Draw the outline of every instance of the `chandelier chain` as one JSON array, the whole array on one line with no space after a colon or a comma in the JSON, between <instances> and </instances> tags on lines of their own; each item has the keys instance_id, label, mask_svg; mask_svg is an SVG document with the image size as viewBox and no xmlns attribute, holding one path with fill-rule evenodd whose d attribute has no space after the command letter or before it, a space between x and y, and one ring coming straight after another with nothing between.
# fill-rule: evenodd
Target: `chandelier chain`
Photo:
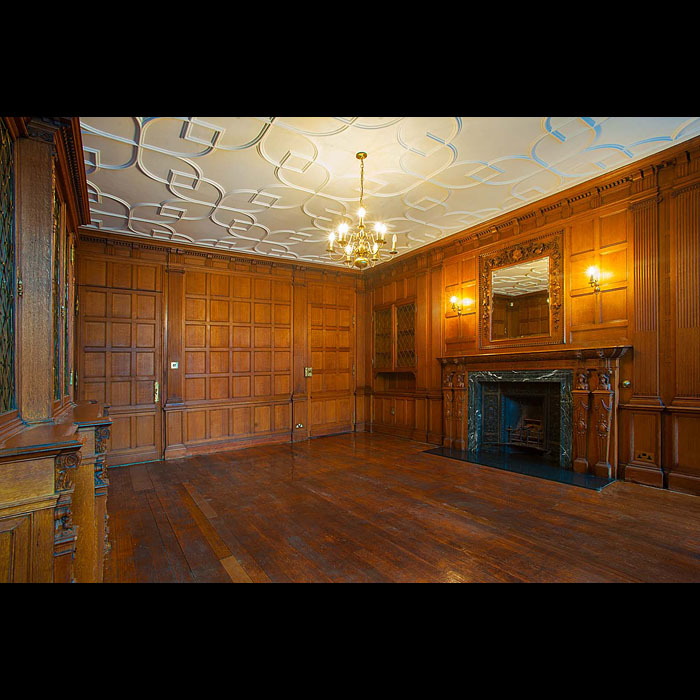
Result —
<instances>
[{"instance_id":1,"label":"chandelier chain","mask_svg":"<svg viewBox=\"0 0 700 700\"><path fill-rule=\"evenodd\" d=\"M364 159L360 159L361 169L361 189L360 206L363 207L364 182Z\"/></svg>"}]
</instances>

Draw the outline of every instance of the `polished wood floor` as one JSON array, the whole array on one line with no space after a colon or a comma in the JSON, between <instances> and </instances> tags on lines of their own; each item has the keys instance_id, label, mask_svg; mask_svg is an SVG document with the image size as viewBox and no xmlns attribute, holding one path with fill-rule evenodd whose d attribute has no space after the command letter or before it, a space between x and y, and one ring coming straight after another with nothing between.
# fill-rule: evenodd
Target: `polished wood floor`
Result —
<instances>
[{"instance_id":1,"label":"polished wood floor","mask_svg":"<svg viewBox=\"0 0 700 700\"><path fill-rule=\"evenodd\" d=\"M431 446L394 437L359 433L315 439L303 443L259 447L186 459L110 469L109 507L112 548L106 567L107 582L665 582L700 581L700 498L621 482L596 492L421 453Z\"/></svg>"}]
</instances>

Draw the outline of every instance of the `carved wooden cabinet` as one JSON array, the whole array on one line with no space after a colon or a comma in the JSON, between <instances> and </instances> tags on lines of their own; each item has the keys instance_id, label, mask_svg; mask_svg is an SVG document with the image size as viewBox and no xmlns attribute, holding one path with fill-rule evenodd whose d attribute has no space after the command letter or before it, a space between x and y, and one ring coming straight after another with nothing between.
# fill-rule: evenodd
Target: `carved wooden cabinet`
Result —
<instances>
[{"instance_id":1,"label":"carved wooden cabinet","mask_svg":"<svg viewBox=\"0 0 700 700\"><path fill-rule=\"evenodd\" d=\"M73 556L78 532L72 520L73 477L80 462L80 443L75 434L77 426L49 424L27 429L7 440L0 447L0 579L4 582L71 582L73 578Z\"/></svg>"},{"instance_id":2,"label":"carved wooden cabinet","mask_svg":"<svg viewBox=\"0 0 700 700\"><path fill-rule=\"evenodd\" d=\"M105 456L111 421L102 405L95 402L80 402L62 417L63 422L72 422L76 427L76 436L81 444L81 459L73 479L74 484L72 516L79 533L74 558L74 577L76 582L101 582L103 578L104 559L109 549L106 502L108 483Z\"/></svg>"},{"instance_id":3,"label":"carved wooden cabinet","mask_svg":"<svg viewBox=\"0 0 700 700\"><path fill-rule=\"evenodd\" d=\"M374 367L375 371L399 372L415 370L417 364L416 345L416 303L414 299L381 307L376 307L374 311Z\"/></svg>"},{"instance_id":4,"label":"carved wooden cabinet","mask_svg":"<svg viewBox=\"0 0 700 700\"><path fill-rule=\"evenodd\" d=\"M105 439L112 421L104 414L102 405L88 402L73 406L62 415L59 421L25 428L0 444L0 582L102 582L104 556L108 552L106 522L106 496L107 482L104 463Z\"/></svg>"}]
</instances>

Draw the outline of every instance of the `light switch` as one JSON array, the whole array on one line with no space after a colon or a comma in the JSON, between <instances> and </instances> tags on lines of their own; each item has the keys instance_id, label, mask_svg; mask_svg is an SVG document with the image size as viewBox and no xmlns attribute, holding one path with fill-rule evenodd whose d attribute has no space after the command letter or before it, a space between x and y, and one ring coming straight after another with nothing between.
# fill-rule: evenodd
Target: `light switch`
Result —
<instances>
[{"instance_id":1,"label":"light switch","mask_svg":"<svg viewBox=\"0 0 700 700\"><path fill-rule=\"evenodd\" d=\"M305 367L304 370L304 376L307 377L311 377L312 375L312 367Z\"/></svg>"},{"instance_id":2,"label":"light switch","mask_svg":"<svg viewBox=\"0 0 700 700\"><path fill-rule=\"evenodd\" d=\"M179 365L180 364L176 361L170 363L170 368L173 369L178 369Z\"/></svg>"}]
</instances>

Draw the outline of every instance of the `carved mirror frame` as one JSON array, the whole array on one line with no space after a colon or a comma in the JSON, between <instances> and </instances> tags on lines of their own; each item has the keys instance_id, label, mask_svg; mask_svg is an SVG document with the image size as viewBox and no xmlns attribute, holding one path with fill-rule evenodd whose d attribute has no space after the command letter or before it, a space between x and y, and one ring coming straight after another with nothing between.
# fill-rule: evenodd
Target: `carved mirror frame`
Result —
<instances>
[{"instance_id":1,"label":"carved mirror frame","mask_svg":"<svg viewBox=\"0 0 700 700\"><path fill-rule=\"evenodd\" d=\"M563 230L540 235L519 243L503 244L499 247L493 247L487 252L482 253L479 258L479 294L480 302L479 325L479 341L481 349L491 349L564 343L563 294L562 286L563 272L563 261L562 254ZM492 292L492 271L545 257L549 257L549 333L533 336L517 338L492 339L491 325L493 305Z\"/></svg>"}]
</instances>

